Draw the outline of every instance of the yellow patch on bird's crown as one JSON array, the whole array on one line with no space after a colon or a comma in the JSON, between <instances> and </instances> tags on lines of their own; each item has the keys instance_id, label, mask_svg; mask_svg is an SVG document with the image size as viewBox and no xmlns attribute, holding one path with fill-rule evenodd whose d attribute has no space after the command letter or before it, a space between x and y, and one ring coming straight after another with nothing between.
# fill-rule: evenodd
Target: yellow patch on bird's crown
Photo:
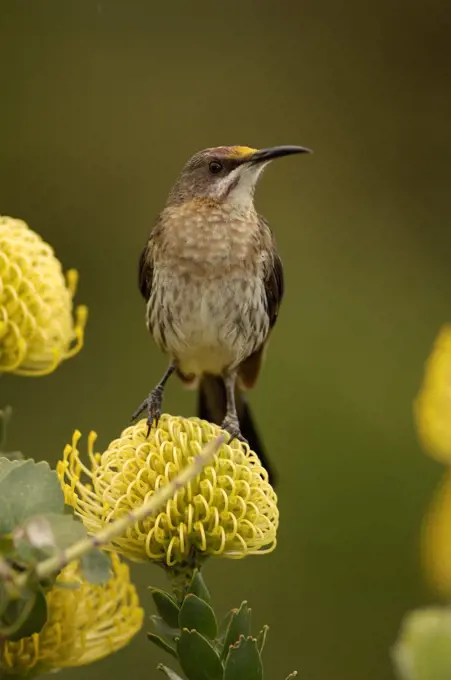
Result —
<instances>
[{"instance_id":1,"label":"yellow patch on bird's crown","mask_svg":"<svg viewBox=\"0 0 451 680\"><path fill-rule=\"evenodd\" d=\"M232 146L234 147L230 147L230 155L234 157L244 157L252 154L256 152L258 150L256 149L244 146Z\"/></svg>"}]
</instances>

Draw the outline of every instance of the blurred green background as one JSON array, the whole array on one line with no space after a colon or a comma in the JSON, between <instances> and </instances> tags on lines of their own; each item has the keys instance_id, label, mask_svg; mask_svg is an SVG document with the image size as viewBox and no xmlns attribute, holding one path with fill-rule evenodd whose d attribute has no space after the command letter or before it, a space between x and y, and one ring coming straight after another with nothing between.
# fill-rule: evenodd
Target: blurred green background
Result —
<instances>
[{"instance_id":1,"label":"blurred green background","mask_svg":"<svg viewBox=\"0 0 451 680\"><path fill-rule=\"evenodd\" d=\"M49 377L37 380L13 377L3 378L1 401L15 405L15 420L9 444L55 464L74 428L97 430L103 447L125 427L132 411L161 374L166 364L146 333L143 302L137 290L137 260L153 221L186 157L202 147L226 144L261 146L288 143L311 146L314 156L281 160L266 172L257 194L258 207L273 225L286 269L286 297L262 379L251 399L268 447L278 467L281 520L278 549L270 556L235 562L211 561L205 573L220 612L246 598L254 608L255 622L271 625L266 655L267 678L281 678L296 667L302 679L384 680L393 677L388 654L405 610L433 600L426 588L418 565L418 529L441 469L421 453L413 428L412 404L433 339L441 323L451 320L451 206L449 198L451 174L451 14L449 2L432 0L327 1L157 2L133 0L0 0L0 213L22 218L50 242L65 265L79 268L81 279L78 300L90 306L85 350ZM73 680L154 678L156 663L164 658L146 640L144 630L125 651L93 666L68 673ZM193 414L194 397L173 380L164 403L171 413ZM141 565L132 569L145 606L153 613L146 584L163 583L159 569Z\"/></svg>"}]
</instances>

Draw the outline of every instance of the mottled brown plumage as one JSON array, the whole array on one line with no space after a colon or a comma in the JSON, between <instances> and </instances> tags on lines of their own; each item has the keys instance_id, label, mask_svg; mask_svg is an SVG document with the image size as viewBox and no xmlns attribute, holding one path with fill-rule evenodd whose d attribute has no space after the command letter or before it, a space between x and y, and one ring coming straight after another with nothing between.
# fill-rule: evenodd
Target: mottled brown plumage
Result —
<instances>
[{"instance_id":1,"label":"mottled brown plumage","mask_svg":"<svg viewBox=\"0 0 451 680\"><path fill-rule=\"evenodd\" d=\"M149 426L160 416L164 384L175 370L186 384L200 387L200 415L220 424L234 436L247 437L258 454L263 457L262 448L241 390L255 386L269 335L276 322L284 291L283 269L273 235L266 220L256 212L253 199L256 184L263 167L274 157L305 151L302 147L277 147L260 151L244 147L217 147L199 152L189 160L171 191L166 205L156 221L140 259L139 270L139 287L147 303L147 326L157 345L170 358L170 366L162 380L141 405L134 417L147 408Z\"/></svg>"}]
</instances>

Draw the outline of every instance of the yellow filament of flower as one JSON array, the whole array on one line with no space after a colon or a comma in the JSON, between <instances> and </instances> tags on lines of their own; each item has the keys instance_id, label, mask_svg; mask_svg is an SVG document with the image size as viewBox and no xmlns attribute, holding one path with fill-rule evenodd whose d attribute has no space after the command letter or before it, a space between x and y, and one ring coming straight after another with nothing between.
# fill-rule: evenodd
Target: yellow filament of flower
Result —
<instances>
[{"instance_id":1,"label":"yellow filament of flower","mask_svg":"<svg viewBox=\"0 0 451 680\"><path fill-rule=\"evenodd\" d=\"M185 562L193 548L200 553L238 557L274 546L278 521L277 500L255 455L237 441L233 446L223 444L209 465L183 488L179 488L160 512L128 527L124 536L113 540L113 546L132 559L154 559L172 565ZM90 451L91 471L79 463L78 432L73 440L73 446L66 449L63 461L58 464L58 472L66 498L91 532L98 531L108 523L128 514L150 499L155 491L167 485L193 458L208 440L220 431L217 427L196 419L177 418L164 414L147 439L145 420L124 430L120 437L114 440L103 454ZM81 477L88 479L88 484L83 483Z\"/></svg>"},{"instance_id":2,"label":"yellow filament of flower","mask_svg":"<svg viewBox=\"0 0 451 680\"><path fill-rule=\"evenodd\" d=\"M169 544L166 557L166 563L169 567L175 565L177 561L172 555L173 555L175 545L178 544L178 538L175 536L173 536Z\"/></svg>"},{"instance_id":3,"label":"yellow filament of flower","mask_svg":"<svg viewBox=\"0 0 451 680\"><path fill-rule=\"evenodd\" d=\"M226 537L224 529L222 526L218 526L217 531L219 532L220 540L220 544L218 549L213 549L212 552L213 554L218 555L222 554L224 552L226 541Z\"/></svg>"},{"instance_id":4,"label":"yellow filament of flower","mask_svg":"<svg viewBox=\"0 0 451 680\"><path fill-rule=\"evenodd\" d=\"M188 513L187 530L189 536L193 531L193 517L194 511L193 506L191 503L188 507Z\"/></svg>"},{"instance_id":5,"label":"yellow filament of flower","mask_svg":"<svg viewBox=\"0 0 451 680\"><path fill-rule=\"evenodd\" d=\"M0 676L5 669L7 674L20 675L49 672L66 667L83 665L99 659L124 646L142 626L143 612L140 608L136 592L129 580L128 568L120 563L117 556L112 554L112 577L104 586L92 585L83 581L76 564L72 563L65 567L58 577L56 585L46 593L48 616L47 622L41 632L15 642L11 641L0 643ZM77 586L69 590L63 587L66 583Z\"/></svg>"},{"instance_id":6,"label":"yellow filament of flower","mask_svg":"<svg viewBox=\"0 0 451 680\"><path fill-rule=\"evenodd\" d=\"M180 550L181 554L185 554L185 539L186 527L184 523L183 522L179 525L178 529L179 537L179 542Z\"/></svg>"}]
</instances>

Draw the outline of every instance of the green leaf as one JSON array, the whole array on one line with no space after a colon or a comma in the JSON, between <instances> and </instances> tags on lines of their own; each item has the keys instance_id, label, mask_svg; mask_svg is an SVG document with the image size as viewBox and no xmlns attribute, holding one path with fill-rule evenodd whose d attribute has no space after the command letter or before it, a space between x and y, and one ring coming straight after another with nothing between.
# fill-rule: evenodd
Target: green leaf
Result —
<instances>
[{"instance_id":1,"label":"green leaf","mask_svg":"<svg viewBox=\"0 0 451 680\"><path fill-rule=\"evenodd\" d=\"M55 471L51 470L50 466L45 462L36 463L32 460L20 461L9 461L4 458L0 458L0 533L10 533L16 527L32 516L50 513L62 514L64 507L64 500L62 491Z\"/></svg>"},{"instance_id":2,"label":"green leaf","mask_svg":"<svg viewBox=\"0 0 451 680\"><path fill-rule=\"evenodd\" d=\"M179 616L179 622L180 628L195 629L202 635L213 641L217 634L217 624L214 612L211 606L194 594L188 594L183 601Z\"/></svg>"},{"instance_id":3,"label":"green leaf","mask_svg":"<svg viewBox=\"0 0 451 680\"><path fill-rule=\"evenodd\" d=\"M11 461L7 458L1 455L0 460L0 484L2 483L4 478L15 468L25 463L25 461Z\"/></svg>"},{"instance_id":4,"label":"green leaf","mask_svg":"<svg viewBox=\"0 0 451 680\"><path fill-rule=\"evenodd\" d=\"M177 643L177 651L181 667L189 680L222 680L223 676L223 668L219 656L209 641L196 631L192 630L183 629L180 637Z\"/></svg>"},{"instance_id":5,"label":"green leaf","mask_svg":"<svg viewBox=\"0 0 451 680\"><path fill-rule=\"evenodd\" d=\"M32 517L26 521L24 526L25 534L29 541L34 547L43 548L51 548L59 550L63 550L69 547L77 541L83 539L86 535L86 530L83 524L71 515L63 514L48 513L43 515L37 515Z\"/></svg>"},{"instance_id":6,"label":"green leaf","mask_svg":"<svg viewBox=\"0 0 451 680\"><path fill-rule=\"evenodd\" d=\"M35 591L28 593L21 598L9 602L3 611L0 622L0 635L4 635L14 641L30 636L41 631L47 620L47 604L44 592L41 587Z\"/></svg>"},{"instance_id":7,"label":"green leaf","mask_svg":"<svg viewBox=\"0 0 451 680\"><path fill-rule=\"evenodd\" d=\"M237 642L241 636L249 636L251 632L251 611L248 607L246 601L243 601L239 609L233 612L225 638L223 650L221 655L223 659L226 657L230 646Z\"/></svg>"},{"instance_id":8,"label":"green leaf","mask_svg":"<svg viewBox=\"0 0 451 680\"><path fill-rule=\"evenodd\" d=\"M180 628L172 628L167 625L161 617L155 615L151 615L150 619L155 627L157 634L162 637L169 638L172 642L175 638L180 636Z\"/></svg>"},{"instance_id":9,"label":"green leaf","mask_svg":"<svg viewBox=\"0 0 451 680\"><path fill-rule=\"evenodd\" d=\"M169 680L183 680L180 676L171 669L167 667L162 664L158 664L157 669L161 671L166 674L167 678L169 678Z\"/></svg>"},{"instance_id":10,"label":"green leaf","mask_svg":"<svg viewBox=\"0 0 451 680\"><path fill-rule=\"evenodd\" d=\"M13 533L14 542L18 557L27 565L32 565L49 556L54 555L86 536L86 531L82 523L70 515L50 513L43 515L38 515L27 519L23 525L16 528Z\"/></svg>"},{"instance_id":11,"label":"green leaf","mask_svg":"<svg viewBox=\"0 0 451 680\"><path fill-rule=\"evenodd\" d=\"M41 631L47 620L47 603L43 589L39 587L35 593L36 596L33 608L30 614L16 633L11 639L18 639L30 636Z\"/></svg>"},{"instance_id":12,"label":"green leaf","mask_svg":"<svg viewBox=\"0 0 451 680\"><path fill-rule=\"evenodd\" d=\"M19 451L10 451L8 452L0 452L0 456L10 461L22 461L25 459L24 458L23 454Z\"/></svg>"},{"instance_id":13,"label":"green leaf","mask_svg":"<svg viewBox=\"0 0 451 680\"><path fill-rule=\"evenodd\" d=\"M219 641L223 642L227 633L230 623L232 616L239 610L235 608L228 612L222 620L219 625L218 632L218 637L217 635Z\"/></svg>"},{"instance_id":14,"label":"green leaf","mask_svg":"<svg viewBox=\"0 0 451 680\"><path fill-rule=\"evenodd\" d=\"M171 655L176 659L178 659L177 653L173 647L172 647L160 637L152 633L147 632L147 638L152 642L158 647Z\"/></svg>"},{"instance_id":15,"label":"green leaf","mask_svg":"<svg viewBox=\"0 0 451 680\"><path fill-rule=\"evenodd\" d=\"M261 654L264 648L264 646L266 641L267 633L269 629L269 626L265 625L264 625L262 629L259 633L257 637L257 645L259 653Z\"/></svg>"},{"instance_id":16,"label":"green leaf","mask_svg":"<svg viewBox=\"0 0 451 680\"><path fill-rule=\"evenodd\" d=\"M208 604L212 603L211 602L211 597L200 571L196 569L193 576L190 586L189 585L188 593L195 595Z\"/></svg>"},{"instance_id":17,"label":"green leaf","mask_svg":"<svg viewBox=\"0 0 451 680\"><path fill-rule=\"evenodd\" d=\"M111 559L106 553L99 549L96 548L83 555L80 561L81 570L84 577L90 584L103 584L109 581L111 577Z\"/></svg>"},{"instance_id":18,"label":"green leaf","mask_svg":"<svg viewBox=\"0 0 451 680\"><path fill-rule=\"evenodd\" d=\"M179 615L180 609L173 598L166 592L157 588L151 588L151 594L158 612L166 624L171 628L179 628Z\"/></svg>"},{"instance_id":19,"label":"green leaf","mask_svg":"<svg viewBox=\"0 0 451 680\"><path fill-rule=\"evenodd\" d=\"M250 637L246 638L242 636L237 643L230 647L225 665L224 674L224 680L263 680L263 668L257 646L257 639Z\"/></svg>"}]
</instances>

